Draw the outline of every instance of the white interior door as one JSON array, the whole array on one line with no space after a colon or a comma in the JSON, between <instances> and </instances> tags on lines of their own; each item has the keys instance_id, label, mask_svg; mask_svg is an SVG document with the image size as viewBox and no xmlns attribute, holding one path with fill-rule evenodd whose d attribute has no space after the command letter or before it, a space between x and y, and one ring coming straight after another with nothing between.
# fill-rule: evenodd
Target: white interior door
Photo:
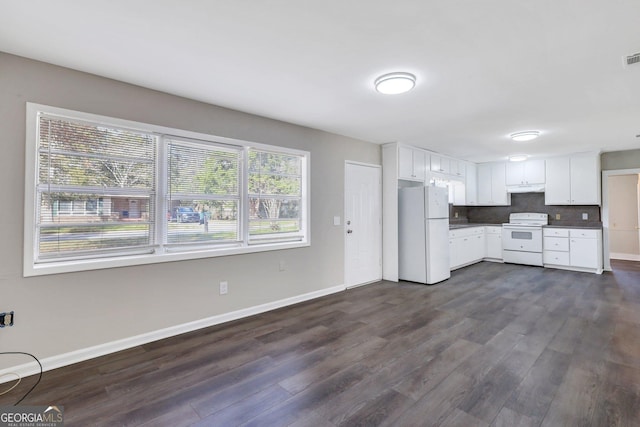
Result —
<instances>
[{"instance_id":1,"label":"white interior door","mask_svg":"<svg viewBox=\"0 0 640 427\"><path fill-rule=\"evenodd\" d=\"M382 276L382 239L381 170L380 166L351 163L346 163L345 170L345 219L344 223L345 243L345 286L351 287L380 280Z\"/></svg>"}]
</instances>

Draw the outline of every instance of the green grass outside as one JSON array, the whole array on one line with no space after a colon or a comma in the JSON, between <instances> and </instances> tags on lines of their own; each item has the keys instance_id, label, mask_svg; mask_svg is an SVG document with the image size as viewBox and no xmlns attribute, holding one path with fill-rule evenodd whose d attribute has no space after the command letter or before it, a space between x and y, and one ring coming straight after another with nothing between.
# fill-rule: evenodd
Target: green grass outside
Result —
<instances>
[{"instance_id":1,"label":"green grass outside","mask_svg":"<svg viewBox=\"0 0 640 427\"><path fill-rule=\"evenodd\" d=\"M40 253L69 252L83 251L141 246L148 244L148 238L144 236L127 237L127 236L95 238L91 238L92 235L100 235L105 232L147 231L150 226L146 224L97 224L97 227L86 227L88 226L44 228L40 230L42 236L49 236L56 235L61 236L60 240L40 241ZM216 221L210 221L209 226L211 231L205 232L202 224L168 223L168 243L193 243L221 241L236 241L238 237L234 226L234 231L214 231ZM299 231L298 220L273 221L265 220L250 223L250 235L276 234ZM73 234L85 234L74 239ZM200 228L203 232L190 232ZM180 234L179 231L187 231Z\"/></svg>"}]
</instances>

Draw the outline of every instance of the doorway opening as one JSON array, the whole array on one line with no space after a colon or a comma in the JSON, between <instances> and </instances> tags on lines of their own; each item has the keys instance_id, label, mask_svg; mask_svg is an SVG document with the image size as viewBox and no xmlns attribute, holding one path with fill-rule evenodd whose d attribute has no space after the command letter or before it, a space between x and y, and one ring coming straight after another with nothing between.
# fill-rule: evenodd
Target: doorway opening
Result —
<instances>
[{"instance_id":1,"label":"doorway opening","mask_svg":"<svg viewBox=\"0 0 640 427\"><path fill-rule=\"evenodd\" d=\"M640 268L640 169L629 169L625 170L612 170L603 172L603 206L602 219L603 223L604 263L605 270L611 271L613 266L627 268L635 262Z\"/></svg>"}]
</instances>

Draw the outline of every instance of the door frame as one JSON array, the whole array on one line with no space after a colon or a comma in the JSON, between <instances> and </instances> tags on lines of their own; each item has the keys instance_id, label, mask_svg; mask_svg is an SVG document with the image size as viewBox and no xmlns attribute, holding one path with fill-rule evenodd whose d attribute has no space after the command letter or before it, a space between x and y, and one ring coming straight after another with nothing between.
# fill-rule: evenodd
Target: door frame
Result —
<instances>
[{"instance_id":1,"label":"door frame","mask_svg":"<svg viewBox=\"0 0 640 427\"><path fill-rule=\"evenodd\" d=\"M382 166L368 163L346 160L344 168L343 206L343 225L342 229L344 258L344 273L343 278L345 289L349 289L377 282L382 280L382 259L383 255L382 248L382 217L383 219L382 210L383 205L382 194ZM379 237L378 247L380 255L380 271L379 278L368 282L348 286L346 279L348 258L347 260L347 244L346 233L347 227L346 223L347 205L347 165L361 166L374 168L379 170L380 174L379 175L380 178L377 187L376 185L378 195L380 200L380 208Z\"/></svg>"},{"instance_id":2,"label":"door frame","mask_svg":"<svg viewBox=\"0 0 640 427\"><path fill-rule=\"evenodd\" d=\"M604 269L606 271L612 271L611 265L610 254L609 215L609 177L612 176L629 175L640 174L640 168L635 168L633 169L607 170L602 170L602 214L603 236L603 247Z\"/></svg>"}]
</instances>

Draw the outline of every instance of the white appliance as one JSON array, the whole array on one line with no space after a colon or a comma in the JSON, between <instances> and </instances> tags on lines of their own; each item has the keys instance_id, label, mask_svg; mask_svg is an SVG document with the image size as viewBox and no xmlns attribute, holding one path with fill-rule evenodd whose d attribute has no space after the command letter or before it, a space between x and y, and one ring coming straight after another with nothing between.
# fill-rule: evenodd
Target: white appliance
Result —
<instances>
[{"instance_id":1,"label":"white appliance","mask_svg":"<svg viewBox=\"0 0 640 427\"><path fill-rule=\"evenodd\" d=\"M450 274L448 236L449 232L449 209L447 188L432 186L401 188L399 192L399 279L421 283L432 284L448 279Z\"/></svg>"},{"instance_id":2,"label":"white appliance","mask_svg":"<svg viewBox=\"0 0 640 427\"><path fill-rule=\"evenodd\" d=\"M509 222L502 225L503 261L509 263L543 266L542 226L548 224L548 214L542 213L512 213L509 217Z\"/></svg>"}]
</instances>

